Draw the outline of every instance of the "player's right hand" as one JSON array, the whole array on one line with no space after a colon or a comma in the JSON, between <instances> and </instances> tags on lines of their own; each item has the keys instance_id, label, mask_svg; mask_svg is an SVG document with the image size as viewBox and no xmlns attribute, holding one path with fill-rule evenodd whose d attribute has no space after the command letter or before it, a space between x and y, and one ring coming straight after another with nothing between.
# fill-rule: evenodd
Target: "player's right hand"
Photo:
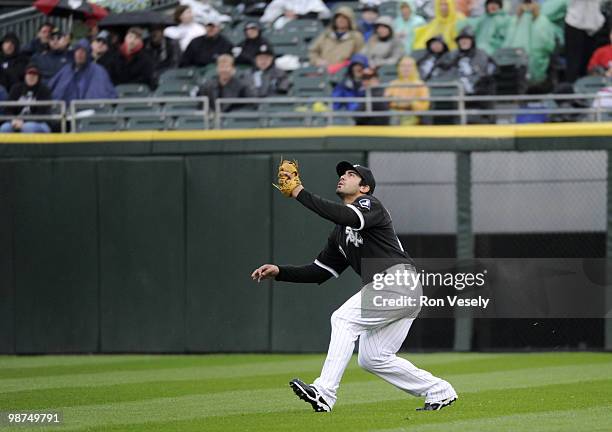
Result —
<instances>
[{"instance_id":1,"label":"player's right hand","mask_svg":"<svg viewBox=\"0 0 612 432\"><path fill-rule=\"evenodd\" d=\"M271 264L264 264L252 272L251 278L259 283L263 279L273 279L279 274L279 270L278 266Z\"/></svg>"}]
</instances>

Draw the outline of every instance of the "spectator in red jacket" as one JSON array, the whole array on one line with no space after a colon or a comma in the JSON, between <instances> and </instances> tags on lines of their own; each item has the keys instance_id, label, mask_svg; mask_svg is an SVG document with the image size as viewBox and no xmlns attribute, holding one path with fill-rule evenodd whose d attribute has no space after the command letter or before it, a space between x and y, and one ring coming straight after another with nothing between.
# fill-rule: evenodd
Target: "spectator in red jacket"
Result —
<instances>
[{"instance_id":1,"label":"spectator in red jacket","mask_svg":"<svg viewBox=\"0 0 612 432\"><path fill-rule=\"evenodd\" d=\"M593 75L604 75L608 77L612 78L612 29L610 29L610 44L599 48L595 51L590 60L588 66L588 72Z\"/></svg>"}]
</instances>

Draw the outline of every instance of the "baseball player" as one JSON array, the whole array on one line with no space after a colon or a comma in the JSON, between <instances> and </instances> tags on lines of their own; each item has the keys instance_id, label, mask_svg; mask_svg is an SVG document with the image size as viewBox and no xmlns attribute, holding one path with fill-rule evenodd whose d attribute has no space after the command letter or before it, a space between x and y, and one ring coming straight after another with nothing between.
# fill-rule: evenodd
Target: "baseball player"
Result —
<instances>
[{"instance_id":1,"label":"baseball player","mask_svg":"<svg viewBox=\"0 0 612 432\"><path fill-rule=\"evenodd\" d=\"M296 162L282 161L279 167L277 188L286 196L295 199L306 208L336 224L329 237L325 246L313 263L301 266L265 264L253 271L251 278L259 282L263 279L273 278L278 281L321 284L332 277L338 277L349 266L361 276L363 259L380 258L399 260L414 269L411 259L405 252L394 230L389 213L379 200L373 196L376 184L370 168L343 161L337 164L336 171L339 177L335 193L343 200L342 204L324 199L308 191L302 186ZM394 314L369 317L362 313L362 297L358 291L331 315L331 338L326 359L319 377L310 385L294 378L289 384L298 397L311 405L316 412L330 412L336 402L336 395L342 376L354 350L355 342L359 339L358 365L411 395L425 397L425 405L418 410L439 410L452 404L457 398L456 392L449 383L417 367L407 360L395 355L406 337L414 318Z\"/></svg>"}]
</instances>

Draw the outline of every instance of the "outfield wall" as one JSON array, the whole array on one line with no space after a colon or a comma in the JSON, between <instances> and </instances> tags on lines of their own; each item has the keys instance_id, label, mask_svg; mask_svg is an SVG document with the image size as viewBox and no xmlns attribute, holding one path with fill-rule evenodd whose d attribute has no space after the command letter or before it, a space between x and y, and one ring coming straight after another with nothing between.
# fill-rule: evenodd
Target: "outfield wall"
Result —
<instances>
[{"instance_id":1,"label":"outfield wall","mask_svg":"<svg viewBox=\"0 0 612 432\"><path fill-rule=\"evenodd\" d=\"M605 156L612 148L612 124L594 124L505 127L490 126L417 128L336 128L247 131L141 132L0 137L0 353L118 352L147 352L324 351L328 345L330 312L355 291L360 280L350 272L321 286L250 282L249 273L262 262L295 263L312 261L323 245L331 225L279 195L270 185L281 155L299 160L306 186L331 199L336 178L334 167L340 158L365 163L372 152L450 152L467 157L468 165L457 164L454 208L459 209L455 217L457 255L473 254L472 217L460 204L470 203L470 152L579 151L598 151ZM470 327L458 326L468 344L458 348L469 350L473 332Z\"/></svg>"}]
</instances>

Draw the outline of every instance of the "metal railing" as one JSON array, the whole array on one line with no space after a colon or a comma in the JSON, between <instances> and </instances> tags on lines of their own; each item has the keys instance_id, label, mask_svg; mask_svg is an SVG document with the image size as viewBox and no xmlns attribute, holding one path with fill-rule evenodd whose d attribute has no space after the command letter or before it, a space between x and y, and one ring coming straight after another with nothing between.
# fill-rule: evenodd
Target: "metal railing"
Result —
<instances>
[{"instance_id":1,"label":"metal railing","mask_svg":"<svg viewBox=\"0 0 612 432\"><path fill-rule=\"evenodd\" d=\"M26 121L55 122L59 122L61 133L66 132L66 105L64 101L6 101L4 102L0 102L0 124L17 118ZM46 106L50 106L52 112L49 114L8 114L4 113L4 108L17 107L43 107Z\"/></svg>"}]
</instances>

